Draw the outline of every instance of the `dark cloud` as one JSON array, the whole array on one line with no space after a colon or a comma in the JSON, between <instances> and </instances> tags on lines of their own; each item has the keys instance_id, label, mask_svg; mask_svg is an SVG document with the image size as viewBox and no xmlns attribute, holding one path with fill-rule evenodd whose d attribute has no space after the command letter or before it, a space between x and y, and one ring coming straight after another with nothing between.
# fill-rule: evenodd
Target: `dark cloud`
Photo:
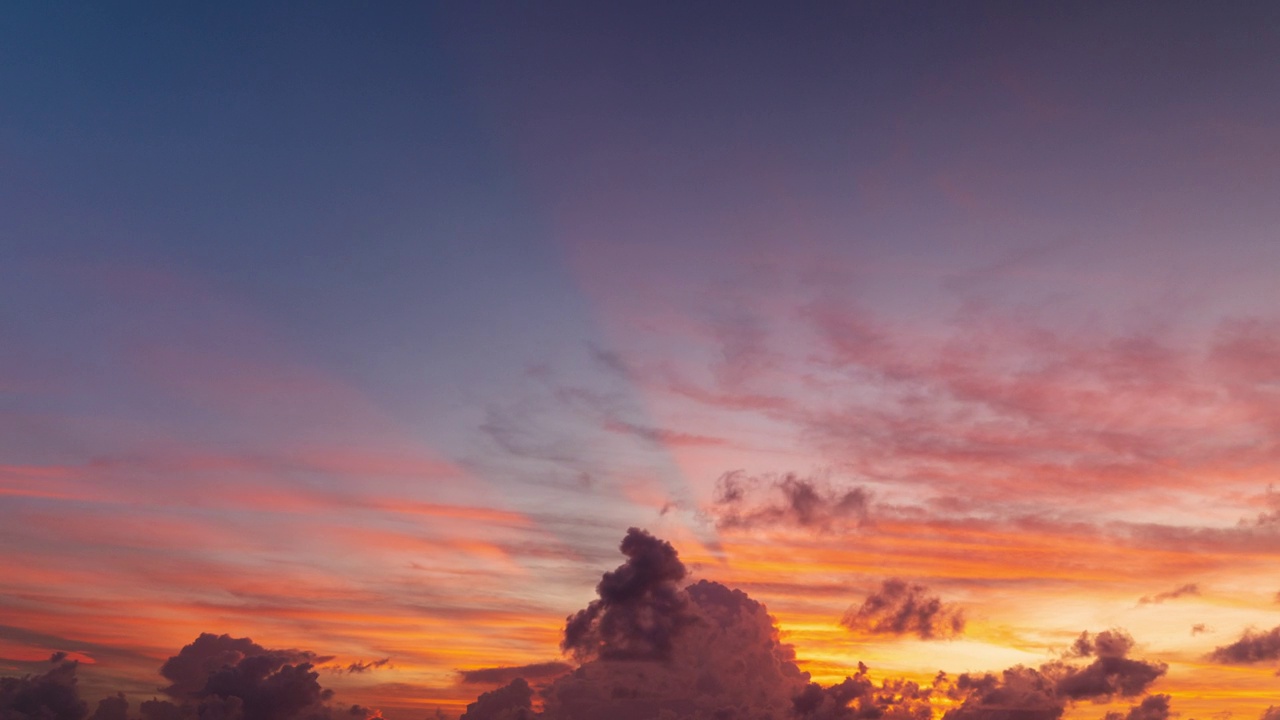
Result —
<instances>
[{"instance_id":1,"label":"dark cloud","mask_svg":"<svg viewBox=\"0 0 1280 720\"><path fill-rule=\"evenodd\" d=\"M1259 719L1260 720L1280 720L1280 706L1269 706L1268 709L1263 712Z\"/></svg>"},{"instance_id":2,"label":"dark cloud","mask_svg":"<svg viewBox=\"0 0 1280 720\"><path fill-rule=\"evenodd\" d=\"M860 663L856 674L835 685L824 687L816 683L809 683L793 700L794 715L804 720L875 720L888 716L895 718L929 720L932 716L931 697L942 688L944 676L940 676L934 686L923 687L911 681L887 680L878 686L866 676L869 669L865 664Z\"/></svg>"},{"instance_id":3,"label":"dark cloud","mask_svg":"<svg viewBox=\"0 0 1280 720\"><path fill-rule=\"evenodd\" d=\"M999 676L992 674L976 675L964 674L957 678L952 694L954 699L963 699L961 705L946 712L942 720L1057 720L1065 713L1066 703L1056 694L1054 680L1037 670L1018 666L1003 671Z\"/></svg>"},{"instance_id":4,"label":"dark cloud","mask_svg":"<svg viewBox=\"0 0 1280 720\"><path fill-rule=\"evenodd\" d=\"M822 481L801 478L791 473L778 478L762 478L749 476L741 471L731 471L718 478L712 511L717 527L724 530L787 526L826 531L837 528L860 525L866 521L870 496L863 487L835 488Z\"/></svg>"},{"instance_id":5,"label":"dark cloud","mask_svg":"<svg viewBox=\"0 0 1280 720\"><path fill-rule=\"evenodd\" d=\"M516 678L506 686L484 693L474 702L468 705L465 713L461 716L460 720L525 720L534 717L532 706L533 691L524 679Z\"/></svg>"},{"instance_id":6,"label":"dark cloud","mask_svg":"<svg viewBox=\"0 0 1280 720\"><path fill-rule=\"evenodd\" d=\"M954 699L963 699L961 706L945 713L943 720L1058 720L1071 703L1085 700L1099 702L1115 697L1137 697L1143 695L1154 681L1165 673L1166 665L1125 657L1134 644L1131 637L1119 630L1108 630L1093 636L1082 632L1068 656L1095 657L1089 665L1081 666L1055 661L1034 669L1020 666L1003 671L1000 675L960 675L951 693ZM1133 712L1153 712L1159 701L1148 704L1146 700ZM1131 720L1157 720L1155 715L1130 715ZM1167 696L1164 703L1167 713Z\"/></svg>"},{"instance_id":7,"label":"dark cloud","mask_svg":"<svg viewBox=\"0 0 1280 720\"><path fill-rule=\"evenodd\" d=\"M531 679L539 679L560 676L573 669L570 664L554 661L520 666L507 666L458 671L462 684L503 684L508 683L518 678Z\"/></svg>"},{"instance_id":8,"label":"dark cloud","mask_svg":"<svg viewBox=\"0 0 1280 720\"><path fill-rule=\"evenodd\" d=\"M1143 694L1152 683L1166 672L1167 666L1162 663L1153 663L1126 657L1136 643L1130 635L1118 628L1091 635L1084 631L1073 644L1070 654L1080 657L1095 657L1094 661L1085 667L1069 666L1061 663L1046 665L1041 669L1058 676L1056 691L1061 696L1072 700L1109 698L1113 696L1134 697Z\"/></svg>"},{"instance_id":9,"label":"dark cloud","mask_svg":"<svg viewBox=\"0 0 1280 720\"><path fill-rule=\"evenodd\" d=\"M1104 720L1168 720L1171 714L1170 707L1170 696L1166 694L1159 694L1146 697L1140 704L1131 707L1127 715L1119 712L1109 712L1104 716Z\"/></svg>"},{"instance_id":10,"label":"dark cloud","mask_svg":"<svg viewBox=\"0 0 1280 720\"><path fill-rule=\"evenodd\" d=\"M669 655L674 638L692 619L686 608L687 602L677 583L685 578L686 570L673 546L637 528L630 528L619 547L628 560L613 571L605 573L596 588L599 598L577 613L567 618L562 648L581 660L596 658L607 660L660 660Z\"/></svg>"},{"instance_id":11,"label":"dark cloud","mask_svg":"<svg viewBox=\"0 0 1280 720\"><path fill-rule=\"evenodd\" d=\"M1215 648L1208 657L1213 661L1225 664L1249 664L1280 659L1280 625L1268 631L1262 632L1251 628L1245 630L1240 639L1233 643Z\"/></svg>"},{"instance_id":12,"label":"dark cloud","mask_svg":"<svg viewBox=\"0 0 1280 720\"><path fill-rule=\"evenodd\" d=\"M689 718L789 718L794 697L808 683L808 675L797 668L792 647L780 641L778 631L766 608L743 593L713 582L699 581L681 591L688 620L680 632L672 636L671 650L662 662L635 660L592 660L556 680L542 692L547 720L649 720L660 717L682 720Z\"/></svg>"},{"instance_id":13,"label":"dark cloud","mask_svg":"<svg viewBox=\"0 0 1280 720\"><path fill-rule=\"evenodd\" d=\"M1210 631L1205 624L1201 623L1197 623L1192 626L1190 633L1192 636Z\"/></svg>"},{"instance_id":14,"label":"dark cloud","mask_svg":"<svg viewBox=\"0 0 1280 720\"><path fill-rule=\"evenodd\" d=\"M128 703L122 692L114 696L110 696L100 700L97 707L90 720L128 720Z\"/></svg>"},{"instance_id":15,"label":"dark cloud","mask_svg":"<svg viewBox=\"0 0 1280 720\"><path fill-rule=\"evenodd\" d=\"M880 589L870 594L859 607L850 607L841 620L842 625L856 632L873 634L916 635L923 639L951 638L962 634L965 622L962 610L954 605L943 603L940 598L927 596L927 588L920 585L911 585L900 579L893 578L884 581Z\"/></svg>"},{"instance_id":16,"label":"dark cloud","mask_svg":"<svg viewBox=\"0 0 1280 720\"><path fill-rule=\"evenodd\" d=\"M1173 590L1163 592L1150 596L1144 596L1138 600L1138 605L1156 604L1160 604L1167 600L1174 599L1189 595L1197 596L1201 593L1197 583L1187 583Z\"/></svg>"},{"instance_id":17,"label":"dark cloud","mask_svg":"<svg viewBox=\"0 0 1280 720\"><path fill-rule=\"evenodd\" d=\"M43 674L18 678L0 678L0 720L83 720L87 712L87 705L78 697L76 673L78 662L61 662Z\"/></svg>"},{"instance_id":18,"label":"dark cloud","mask_svg":"<svg viewBox=\"0 0 1280 720\"><path fill-rule=\"evenodd\" d=\"M340 669L347 674L361 674L379 669L392 667L390 664L391 658L388 657L365 662L359 661L348 664L345 668Z\"/></svg>"},{"instance_id":19,"label":"dark cloud","mask_svg":"<svg viewBox=\"0 0 1280 720\"><path fill-rule=\"evenodd\" d=\"M252 659L250 666L254 668L269 668L268 673L288 664L326 662L332 657L320 657L310 652L295 650L269 650L253 642L248 638L233 638L228 635L218 635L203 633L194 641L181 649L178 654L168 659L161 667L160 674L172 683L162 691L171 697L179 699L202 697L206 694L205 687L211 675L226 668L235 667L247 659Z\"/></svg>"}]
</instances>

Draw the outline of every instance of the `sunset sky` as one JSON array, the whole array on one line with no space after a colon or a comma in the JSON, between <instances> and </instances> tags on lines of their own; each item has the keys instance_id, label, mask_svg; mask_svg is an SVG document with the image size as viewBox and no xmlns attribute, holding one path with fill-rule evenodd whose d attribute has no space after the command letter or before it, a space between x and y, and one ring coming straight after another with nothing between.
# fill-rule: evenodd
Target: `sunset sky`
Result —
<instances>
[{"instance_id":1,"label":"sunset sky","mask_svg":"<svg viewBox=\"0 0 1280 720\"><path fill-rule=\"evenodd\" d=\"M1136 657L1159 676L1132 693L1054 693L1067 718L1097 720L1163 694L1181 719L1258 720L1280 695L1280 343L1280 4L1263 2L436 3L22 2L0 18L0 677L35 677L71 659L86 702L124 691L130 711L187 681L159 668L203 633L241 638L312 664L336 709L358 704L391 720L459 717L476 698L522 675L540 692L645 663L679 663L704 626L673 624L675 659L614 660L609 639L606 570L682 566L645 587L704 618L723 584L765 605L800 669L823 687L864 672L877 683ZM934 696L935 717L983 720L981 701ZM587 611L600 644L579 653L565 619ZM879 622L878 607L914 602L919 625Z\"/></svg>"}]
</instances>

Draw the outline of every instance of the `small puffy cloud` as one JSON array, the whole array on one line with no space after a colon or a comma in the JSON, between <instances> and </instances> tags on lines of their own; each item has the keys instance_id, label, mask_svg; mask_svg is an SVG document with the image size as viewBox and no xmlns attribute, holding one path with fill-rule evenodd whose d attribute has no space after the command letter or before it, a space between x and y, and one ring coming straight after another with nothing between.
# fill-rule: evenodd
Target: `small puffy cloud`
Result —
<instances>
[{"instance_id":1,"label":"small puffy cloud","mask_svg":"<svg viewBox=\"0 0 1280 720\"><path fill-rule=\"evenodd\" d=\"M1138 602L1139 605L1160 604L1166 601L1186 596L1197 596L1201 593L1198 583L1188 583L1172 590L1163 592L1148 596L1141 597Z\"/></svg>"},{"instance_id":2,"label":"small puffy cloud","mask_svg":"<svg viewBox=\"0 0 1280 720\"><path fill-rule=\"evenodd\" d=\"M100 700L97 707L90 720L128 720L128 703L122 692L114 696L110 696Z\"/></svg>"},{"instance_id":3,"label":"small puffy cloud","mask_svg":"<svg viewBox=\"0 0 1280 720\"><path fill-rule=\"evenodd\" d=\"M1139 705L1132 706L1127 715L1119 712L1109 712L1104 716L1104 720L1168 720L1171 714L1170 705L1170 696L1166 694L1159 694L1146 697Z\"/></svg>"},{"instance_id":4,"label":"small puffy cloud","mask_svg":"<svg viewBox=\"0 0 1280 720\"><path fill-rule=\"evenodd\" d=\"M965 622L962 609L954 605L945 603L939 597L927 595L928 589L921 585L912 585L901 579L892 578L884 581L880 588L869 595L860 606L849 608L840 622L845 627L858 633L896 635L915 635L923 639L953 638L963 633Z\"/></svg>"},{"instance_id":5,"label":"small puffy cloud","mask_svg":"<svg viewBox=\"0 0 1280 720\"><path fill-rule=\"evenodd\" d=\"M1245 630L1240 639L1233 643L1215 648L1208 657L1213 661L1225 664L1249 664L1280 659L1280 625L1268 631L1258 631L1252 628Z\"/></svg>"},{"instance_id":6,"label":"small puffy cloud","mask_svg":"<svg viewBox=\"0 0 1280 720\"><path fill-rule=\"evenodd\" d=\"M565 674L574 668L565 662L553 661L519 666L505 666L458 671L461 682L465 684L506 684L518 678L531 679L538 679L554 677Z\"/></svg>"},{"instance_id":7,"label":"small puffy cloud","mask_svg":"<svg viewBox=\"0 0 1280 720\"><path fill-rule=\"evenodd\" d=\"M837 488L819 480L801 478L794 474L787 474L779 478L764 478L748 476L740 470L723 474L718 480L711 513L718 528L723 530L750 529L769 527L794 527L822 531L861 525L867 518L870 495L863 487Z\"/></svg>"}]
</instances>

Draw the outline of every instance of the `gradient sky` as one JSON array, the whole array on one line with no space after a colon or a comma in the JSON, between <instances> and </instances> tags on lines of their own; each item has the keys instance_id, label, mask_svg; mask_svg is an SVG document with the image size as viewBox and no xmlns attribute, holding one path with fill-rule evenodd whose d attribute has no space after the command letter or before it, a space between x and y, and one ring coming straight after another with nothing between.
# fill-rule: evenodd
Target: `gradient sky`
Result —
<instances>
[{"instance_id":1,"label":"gradient sky","mask_svg":"<svg viewBox=\"0 0 1280 720\"><path fill-rule=\"evenodd\" d=\"M460 671L558 661L565 617L586 605L630 525L673 542L694 579L718 580L766 604L807 672L830 684L868 663L877 679L1003 669L1057 658L1081 632L1122 628L1169 671L1153 685L1186 718L1226 712L1251 720L1280 701L1280 650L1253 663L1223 663L1211 651L1280 625L1280 249L1280 8L1274 3L414 3L17 3L0 21L0 675L40 672L53 651L73 653L86 698L123 689L134 703L156 694L159 664L204 631L332 656L321 677L342 702L372 706L393 720L456 715L490 685L462 682ZM844 627L840 618L892 577L923 586L966 615L964 634L943 641ZM1094 718L1113 708L1084 703L1067 716ZM338 670L389 657L368 673Z\"/></svg>"}]
</instances>

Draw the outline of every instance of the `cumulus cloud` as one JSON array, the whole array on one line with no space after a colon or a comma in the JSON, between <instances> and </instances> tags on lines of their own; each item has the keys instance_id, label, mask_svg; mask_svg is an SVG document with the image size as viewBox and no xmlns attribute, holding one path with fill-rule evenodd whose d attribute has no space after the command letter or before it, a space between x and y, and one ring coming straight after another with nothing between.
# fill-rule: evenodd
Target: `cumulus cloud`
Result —
<instances>
[{"instance_id":1,"label":"cumulus cloud","mask_svg":"<svg viewBox=\"0 0 1280 720\"><path fill-rule=\"evenodd\" d=\"M1132 706L1127 715L1117 711L1109 712L1104 716L1104 720L1168 720L1171 714L1170 705L1170 696L1166 694L1158 694L1146 697L1139 705Z\"/></svg>"},{"instance_id":2,"label":"cumulus cloud","mask_svg":"<svg viewBox=\"0 0 1280 720\"><path fill-rule=\"evenodd\" d=\"M686 608L687 600L677 584L686 577L686 570L670 543L660 540L640 529L630 527L619 548L628 559L615 570L604 574L596 589L599 597L582 610L567 618L562 648L580 660L599 658L607 660L631 659L642 660L664 659L669 655L674 636L692 620Z\"/></svg>"},{"instance_id":3,"label":"cumulus cloud","mask_svg":"<svg viewBox=\"0 0 1280 720\"><path fill-rule=\"evenodd\" d=\"M1213 661L1225 664L1249 664L1280 659L1280 626L1264 632L1251 628L1245 630L1240 639L1233 643L1215 648L1208 657Z\"/></svg>"},{"instance_id":4,"label":"cumulus cloud","mask_svg":"<svg viewBox=\"0 0 1280 720\"><path fill-rule=\"evenodd\" d=\"M1141 597L1138 602L1139 605L1160 604L1167 600L1176 599L1185 596L1198 596L1200 592L1198 583L1187 583L1173 590L1158 593L1154 595Z\"/></svg>"},{"instance_id":5,"label":"cumulus cloud","mask_svg":"<svg viewBox=\"0 0 1280 720\"><path fill-rule=\"evenodd\" d=\"M765 478L749 476L740 470L723 474L718 480L711 513L718 528L725 530L771 527L795 527L824 531L861 524L866 521L870 496L863 487L837 488L818 480L801 478L794 474L787 474L779 478Z\"/></svg>"},{"instance_id":6,"label":"cumulus cloud","mask_svg":"<svg viewBox=\"0 0 1280 720\"><path fill-rule=\"evenodd\" d=\"M531 679L537 679L555 677L566 673L573 669L571 665L561 662L554 661L520 666L505 666L458 671L462 684L506 684L518 678Z\"/></svg>"},{"instance_id":7,"label":"cumulus cloud","mask_svg":"<svg viewBox=\"0 0 1280 720\"><path fill-rule=\"evenodd\" d=\"M1133 698L1143 695L1154 681L1166 673L1167 665L1126 657L1135 644L1129 635L1119 630L1108 630L1093 635L1082 633L1067 656L1094 658L1088 665L1080 666L1060 660L1047 663L1036 669L1019 666L1005 670L1000 674L960 675L951 693L952 699L963 699L961 706L945 713L943 720L1058 720L1071 703L1082 701L1105 701L1115 697ZM1156 710L1162 703L1147 698L1131 712L1126 720L1157 720ZM1167 696L1163 703L1167 715Z\"/></svg>"},{"instance_id":8,"label":"cumulus cloud","mask_svg":"<svg viewBox=\"0 0 1280 720\"><path fill-rule=\"evenodd\" d=\"M313 663L329 661L333 657L321 657L310 652L295 650L269 650L255 643L248 638L234 638L226 634L218 635L203 633L196 640L182 648L177 655L171 657L161 666L160 674L172 683L162 691L171 697L180 699L202 697L211 675L227 668L233 668L248 660L253 668L264 668L267 673L289 664Z\"/></svg>"},{"instance_id":9,"label":"cumulus cloud","mask_svg":"<svg viewBox=\"0 0 1280 720\"><path fill-rule=\"evenodd\" d=\"M841 682L824 687L798 668L792 647L780 641L778 628L765 607L742 592L705 579L681 589L676 584L684 575L673 547L634 528L623 542L626 564L606 576L610 587L630 579L640 588L670 588L674 598L642 611L632 607L625 612L660 613L679 606L679 628L663 636L670 642L663 657L595 652L576 668L538 689L524 677L511 678L505 673L542 667L504 668L485 679L508 684L483 694L469 707L462 720L866 720L930 720L938 703L950 706L943 720L1059 720L1073 703L1142 697L1166 666L1128 657L1135 644L1129 634L1117 629L1081 634L1065 657L1034 668L1019 666L994 674L966 674L955 678L939 671L930 685L891 678L875 682L864 664ZM1144 698L1119 720L1166 720L1168 697ZM930 605L924 591L899 581L875 597L915 596L915 607ZM593 623L617 606L603 602L614 594L601 591ZM918 619L896 623L903 633L920 633ZM922 615L931 621L950 616L946 606ZM621 593L625 598L644 597L643 591ZM648 629L641 627L639 637L648 638Z\"/></svg>"},{"instance_id":10,"label":"cumulus cloud","mask_svg":"<svg viewBox=\"0 0 1280 720\"><path fill-rule=\"evenodd\" d=\"M884 581L880 588L869 595L860 606L849 608L840 622L845 627L858 633L897 635L916 635L923 639L955 638L963 632L965 622L962 609L954 605L945 603L938 597L928 595L925 586L909 584L902 579L893 578Z\"/></svg>"},{"instance_id":11,"label":"cumulus cloud","mask_svg":"<svg viewBox=\"0 0 1280 720\"><path fill-rule=\"evenodd\" d=\"M506 686L484 693L474 702L468 705L465 713L461 716L460 720L523 720L534 717L532 706L533 691L524 679L516 678Z\"/></svg>"},{"instance_id":12,"label":"cumulus cloud","mask_svg":"<svg viewBox=\"0 0 1280 720\"><path fill-rule=\"evenodd\" d=\"M76 671L78 663L74 661L60 662L43 674L18 678L0 678L0 718L7 720L82 720L87 712L87 706L79 697L76 685Z\"/></svg>"},{"instance_id":13,"label":"cumulus cloud","mask_svg":"<svg viewBox=\"0 0 1280 720\"><path fill-rule=\"evenodd\" d=\"M247 640L204 634L164 664L165 676L173 684L165 691L178 702L154 699L143 702L138 710L143 720L331 720L330 708L324 704L332 692L321 688L310 663L289 664L281 658L315 657L308 652L267 650ZM17 678L0 678L0 720L84 720L89 710L77 692L77 662L64 660L44 674ZM129 705L122 693L101 699L89 720L127 720ZM226 663L219 666L210 660L217 655ZM204 672L203 681L196 677L197 669Z\"/></svg>"}]
</instances>

